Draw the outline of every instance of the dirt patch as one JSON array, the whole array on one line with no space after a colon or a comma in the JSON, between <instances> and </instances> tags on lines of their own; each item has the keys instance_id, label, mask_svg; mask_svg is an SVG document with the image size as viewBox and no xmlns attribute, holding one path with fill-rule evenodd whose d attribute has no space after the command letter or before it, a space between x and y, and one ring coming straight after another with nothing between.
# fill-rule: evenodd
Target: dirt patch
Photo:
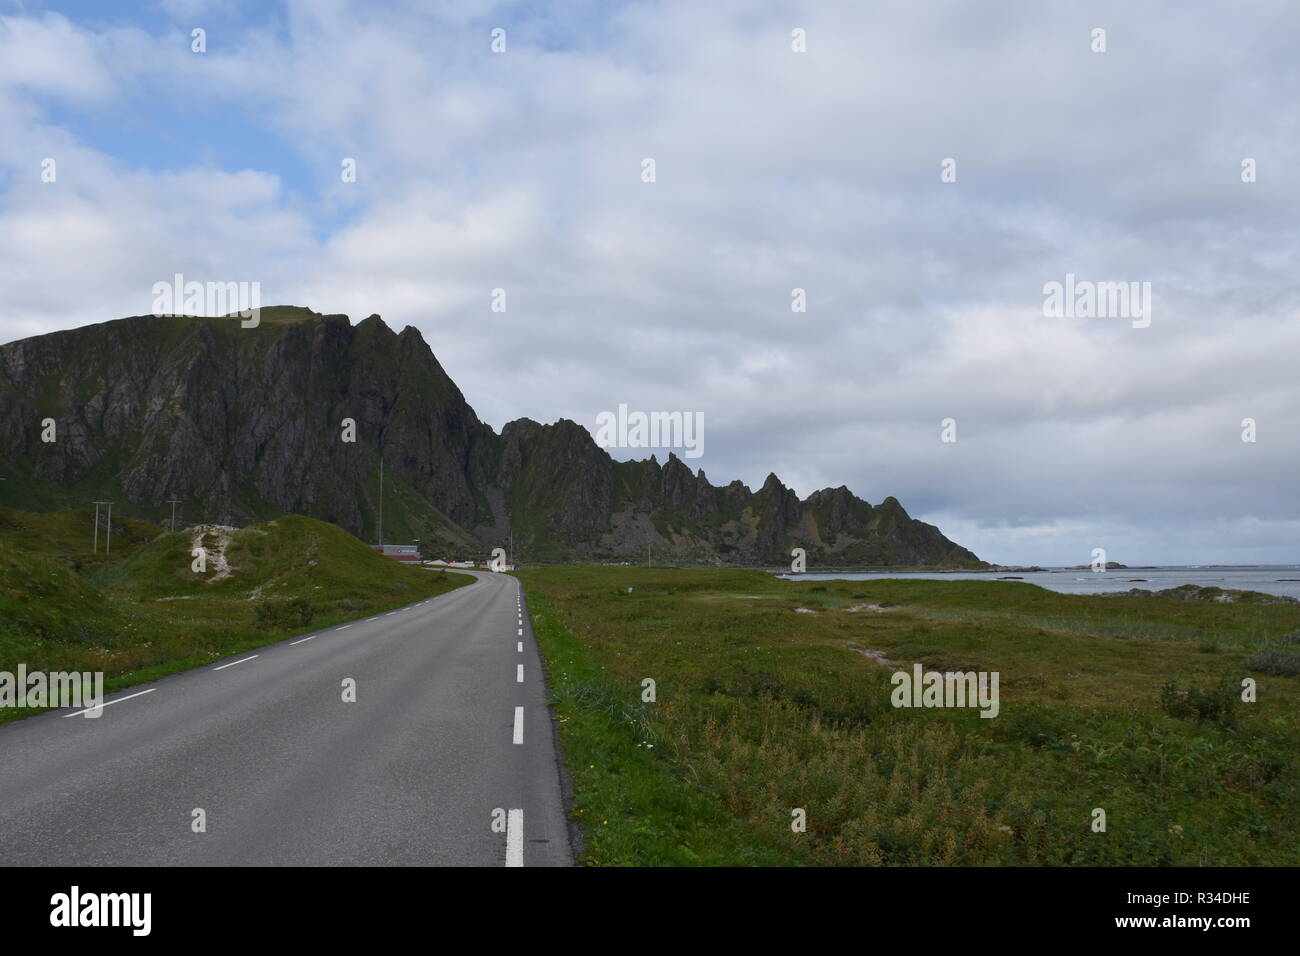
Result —
<instances>
[{"instance_id":1,"label":"dirt patch","mask_svg":"<svg viewBox=\"0 0 1300 956\"><path fill-rule=\"evenodd\" d=\"M215 547L207 548L205 560L209 570L215 572L207 581L212 582L222 580L229 577L233 570L227 559L226 551L231 542L235 527L212 524L214 525L199 525L189 528L192 537L191 550L204 547L204 539L210 535L215 538L216 543Z\"/></svg>"},{"instance_id":2,"label":"dirt patch","mask_svg":"<svg viewBox=\"0 0 1300 956\"><path fill-rule=\"evenodd\" d=\"M894 662L890 661L885 655L883 651L876 650L868 648L849 647L849 649L871 659L884 666L894 666Z\"/></svg>"}]
</instances>

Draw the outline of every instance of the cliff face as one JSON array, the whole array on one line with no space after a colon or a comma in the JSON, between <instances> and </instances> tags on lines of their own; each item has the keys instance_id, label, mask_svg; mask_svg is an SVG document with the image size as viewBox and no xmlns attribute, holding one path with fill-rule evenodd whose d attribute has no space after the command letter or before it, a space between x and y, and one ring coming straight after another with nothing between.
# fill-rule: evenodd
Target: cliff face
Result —
<instances>
[{"instance_id":1,"label":"cliff face","mask_svg":"<svg viewBox=\"0 0 1300 956\"><path fill-rule=\"evenodd\" d=\"M263 310L260 327L244 330L236 319L134 317L0 345L1 504L37 510L113 498L119 512L159 520L171 515L168 499L179 498L178 520L240 523L292 512L329 520L370 541L379 535L379 460L384 464L384 538L435 542L434 551L479 556L513 536L521 560L643 560L648 545L659 560L738 564L788 564L793 546L807 549L810 569L820 564L979 566L977 557L947 540L936 528L910 518L893 497L874 507L842 487L816 492L802 502L772 474L756 493L737 481L719 488L671 454L667 460L613 461L576 422L511 421L499 435L479 419L413 327L396 334L375 315L353 326L346 317L285 307ZM54 419L56 441L42 441L45 419Z\"/></svg>"}]
</instances>

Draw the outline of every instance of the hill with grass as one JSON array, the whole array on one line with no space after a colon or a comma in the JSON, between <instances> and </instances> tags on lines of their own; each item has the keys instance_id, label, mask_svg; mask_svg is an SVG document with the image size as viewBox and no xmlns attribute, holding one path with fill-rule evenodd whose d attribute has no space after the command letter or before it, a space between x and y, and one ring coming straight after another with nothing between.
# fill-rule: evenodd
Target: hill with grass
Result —
<instances>
[{"instance_id":1,"label":"hill with grass","mask_svg":"<svg viewBox=\"0 0 1300 956\"><path fill-rule=\"evenodd\" d=\"M31 671L103 671L109 689L151 679L299 633L411 603L473 582L472 576L397 564L336 526L294 514L240 529L206 526L169 532L141 522L114 522L113 554L91 553L92 512L27 513L0 508L0 670L14 672L21 662ZM195 548L204 550L204 569L195 571ZM21 714L5 712L0 721Z\"/></svg>"},{"instance_id":2,"label":"hill with grass","mask_svg":"<svg viewBox=\"0 0 1300 956\"><path fill-rule=\"evenodd\" d=\"M94 499L115 500L119 512L162 523L177 497L181 522L241 525L299 513L333 523L368 541L380 538L380 462L384 467L382 532L388 541L420 539L427 553L440 557L482 556L512 540L524 562L643 561L648 549L662 562L788 566L793 547L805 549L810 565L976 568L983 562L930 525L910 517L895 497L872 506L842 486L800 498L772 473L757 491L737 481L718 487L676 457L617 462L572 420L543 425L525 418L506 424L499 435L480 420L414 327L394 332L376 314L360 322L292 307L264 308L258 326L245 329L237 317L137 316L0 345L0 369L9 384L0 394L0 505L36 510L79 507Z\"/></svg>"}]
</instances>

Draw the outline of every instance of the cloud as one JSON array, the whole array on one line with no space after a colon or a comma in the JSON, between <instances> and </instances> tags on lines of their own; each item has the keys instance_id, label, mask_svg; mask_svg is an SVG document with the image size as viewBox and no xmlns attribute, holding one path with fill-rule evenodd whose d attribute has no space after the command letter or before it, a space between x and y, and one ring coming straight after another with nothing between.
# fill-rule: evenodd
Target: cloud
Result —
<instances>
[{"instance_id":1,"label":"cloud","mask_svg":"<svg viewBox=\"0 0 1300 956\"><path fill-rule=\"evenodd\" d=\"M541 12L525 6L289 2L268 28L239 5L166 3L176 27L77 24L53 15L3 18L0 49L38 50L0 61L0 323L5 339L141 311L151 283L174 272L261 282L265 298L418 326L484 420L569 417L586 424L616 406L703 411L710 480L759 482L773 469L800 492L843 484L874 501L890 494L985 557L1006 562L1083 563L1098 540L1125 563L1235 558L1294 561L1299 390L1291 371L1300 306L1294 271L1298 203L1287 174L1300 158L1291 45L1300 11L1282 1L1189 10L1176 2L1059 7L1021 1L986 9L953 2L879 8L846 3L572 5ZM257 166L214 167L195 119L193 163L150 170L117 158L77 104L146 128L154 102L197 117L234 115L265 135L307 173L291 179ZM1070 274L1097 281L1151 281L1153 322L1044 318L1042 285ZM209 55L189 54L186 19L211 14ZM58 187L39 183L39 156L60 156ZM1240 441L1242 417L1259 421L1256 444ZM507 29L507 53L490 52L490 30ZM807 29L808 53L790 51L792 28ZM493 288L507 290L508 312L488 311ZM957 419L958 442L940 442L941 420ZM791 289L806 289L808 312L791 313ZM1240 181L1244 157L1258 161L1258 183ZM1089 50L1095 26L1107 29L1107 53ZM955 158L958 182L940 183L940 163ZM340 180L342 159L357 160L358 182ZM640 181L643 158L656 159L657 182Z\"/></svg>"}]
</instances>

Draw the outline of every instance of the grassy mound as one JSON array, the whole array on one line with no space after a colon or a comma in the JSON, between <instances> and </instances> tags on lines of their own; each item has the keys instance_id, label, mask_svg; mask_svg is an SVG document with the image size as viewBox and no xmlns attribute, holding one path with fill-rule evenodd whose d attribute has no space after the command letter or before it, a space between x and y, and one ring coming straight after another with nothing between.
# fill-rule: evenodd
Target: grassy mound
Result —
<instances>
[{"instance_id":1,"label":"grassy mound","mask_svg":"<svg viewBox=\"0 0 1300 956\"><path fill-rule=\"evenodd\" d=\"M244 529L181 530L170 534L146 523L114 520L114 553L89 555L92 520L85 512L29 513L2 511L0 521L0 670L15 671L21 661L31 670L103 671L110 691L195 666L313 628L321 628L430 597L473 582L473 577L398 564L334 525L301 516L288 516ZM205 549L205 569L195 571L195 545ZM25 714L0 711L0 722Z\"/></svg>"}]
</instances>

